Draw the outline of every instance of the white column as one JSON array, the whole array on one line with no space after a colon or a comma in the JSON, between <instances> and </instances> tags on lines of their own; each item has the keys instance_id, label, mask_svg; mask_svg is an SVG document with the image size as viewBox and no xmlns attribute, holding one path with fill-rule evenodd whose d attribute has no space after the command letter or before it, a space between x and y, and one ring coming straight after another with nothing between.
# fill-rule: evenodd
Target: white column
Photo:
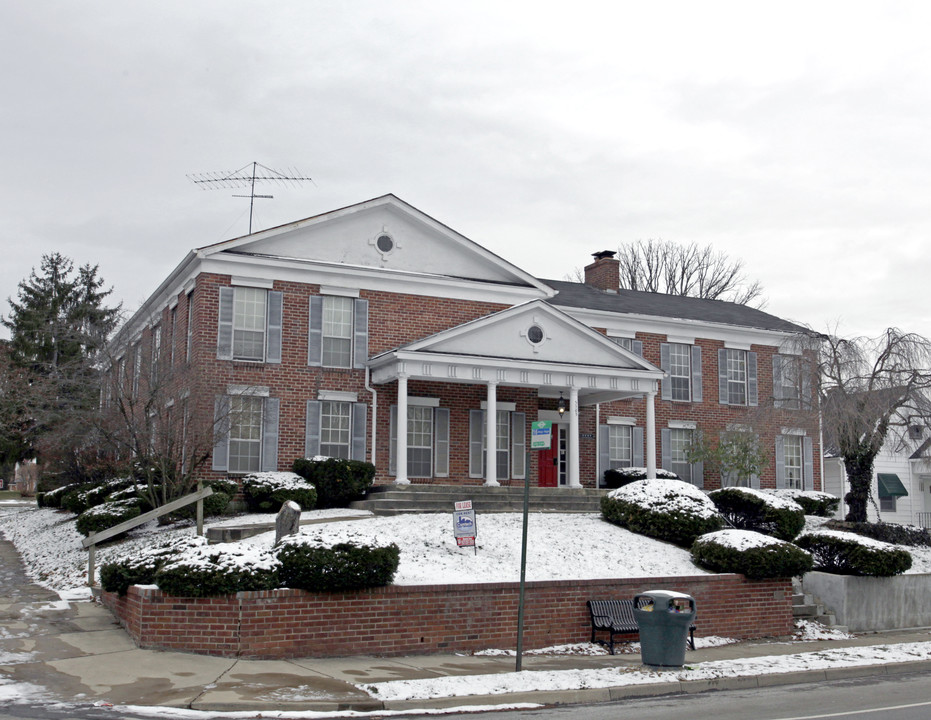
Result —
<instances>
[{"instance_id":1,"label":"white column","mask_svg":"<svg viewBox=\"0 0 931 720\"><path fill-rule=\"evenodd\" d=\"M398 381L397 414L396 441L395 455L396 461L396 475L395 484L403 485L410 484L407 474L407 436L408 414L408 387L407 376L399 374Z\"/></svg>"},{"instance_id":2,"label":"white column","mask_svg":"<svg viewBox=\"0 0 931 720\"><path fill-rule=\"evenodd\" d=\"M486 419L486 469L485 486L497 486L500 484L496 478L496 383L490 381L487 386Z\"/></svg>"},{"instance_id":3,"label":"white column","mask_svg":"<svg viewBox=\"0 0 931 720\"><path fill-rule=\"evenodd\" d=\"M646 396L646 458L647 478L656 479L656 440L655 417L655 401L656 391L649 391Z\"/></svg>"},{"instance_id":4,"label":"white column","mask_svg":"<svg viewBox=\"0 0 931 720\"><path fill-rule=\"evenodd\" d=\"M578 389L573 387L570 390L570 406L569 410L570 416L569 438L568 445L568 487L581 487L580 478L580 452L579 447L580 443L579 422L579 418Z\"/></svg>"}]
</instances>

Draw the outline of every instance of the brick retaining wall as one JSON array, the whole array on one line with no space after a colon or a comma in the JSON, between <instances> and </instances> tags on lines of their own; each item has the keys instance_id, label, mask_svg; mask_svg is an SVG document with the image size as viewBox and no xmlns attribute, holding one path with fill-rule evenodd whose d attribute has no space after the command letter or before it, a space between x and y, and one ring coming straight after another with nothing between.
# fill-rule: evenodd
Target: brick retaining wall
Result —
<instances>
[{"instance_id":1,"label":"brick retaining wall","mask_svg":"<svg viewBox=\"0 0 931 720\"><path fill-rule=\"evenodd\" d=\"M125 597L105 592L100 596L140 647L184 651L228 657L268 658L425 654L515 647L519 585L515 582L460 585L393 586L343 594L322 594L286 589L240 593L217 598L182 598L166 595L156 588L133 586ZM737 574L661 578L527 582L524 649L589 641L590 625L585 601L594 598L628 599L647 589L676 590L696 597L698 637L714 635L741 639L790 635L793 629L791 580L750 581Z\"/></svg>"}]
</instances>

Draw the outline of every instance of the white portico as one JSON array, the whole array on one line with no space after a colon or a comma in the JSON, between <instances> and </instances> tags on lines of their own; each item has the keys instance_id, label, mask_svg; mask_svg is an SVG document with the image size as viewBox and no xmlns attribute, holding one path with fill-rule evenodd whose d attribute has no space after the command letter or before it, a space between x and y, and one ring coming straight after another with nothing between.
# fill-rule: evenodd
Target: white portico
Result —
<instances>
[{"instance_id":1,"label":"white portico","mask_svg":"<svg viewBox=\"0 0 931 720\"><path fill-rule=\"evenodd\" d=\"M397 381L397 419L409 418L409 381L484 385L485 458L496 457L496 420L500 389L513 387L533 389L538 397L555 398L561 394L568 403L567 472L568 487L581 486L579 408L641 395L646 398L645 456L649 474L655 475L655 443L654 400L662 372L642 358L618 346L599 333L543 301L531 301L464 324L376 356L369 361L372 383L376 388ZM408 436L400 419L393 443L397 484L408 484ZM484 485L499 485L496 462L484 462Z\"/></svg>"}]
</instances>

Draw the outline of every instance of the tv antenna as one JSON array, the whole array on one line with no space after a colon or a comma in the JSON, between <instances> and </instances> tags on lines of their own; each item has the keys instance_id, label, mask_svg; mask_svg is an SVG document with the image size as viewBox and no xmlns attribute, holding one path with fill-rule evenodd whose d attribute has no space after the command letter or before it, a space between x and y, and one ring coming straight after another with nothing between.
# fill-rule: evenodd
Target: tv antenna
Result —
<instances>
[{"instance_id":1,"label":"tv antenna","mask_svg":"<svg viewBox=\"0 0 931 720\"><path fill-rule=\"evenodd\" d=\"M297 169L288 168L287 172L283 172L269 168L257 162L252 162L233 172L226 171L186 175L191 181L205 190L222 188L235 189L249 189L249 195L231 195L235 197L250 198L249 234L252 234L254 199L272 199L274 195L256 194L255 189L256 182L267 182L274 183L284 186L299 186L306 182L313 182L312 178L303 176Z\"/></svg>"}]
</instances>

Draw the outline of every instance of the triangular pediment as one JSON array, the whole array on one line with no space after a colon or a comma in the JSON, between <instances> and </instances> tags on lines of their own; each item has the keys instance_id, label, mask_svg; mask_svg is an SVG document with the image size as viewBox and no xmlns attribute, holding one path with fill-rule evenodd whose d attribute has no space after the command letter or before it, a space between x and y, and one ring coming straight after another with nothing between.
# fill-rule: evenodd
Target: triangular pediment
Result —
<instances>
[{"instance_id":1,"label":"triangular pediment","mask_svg":"<svg viewBox=\"0 0 931 720\"><path fill-rule=\"evenodd\" d=\"M204 254L235 253L342 264L361 268L382 269L400 273L439 276L537 288L549 296L553 292L536 278L394 196L388 195L366 202L200 249Z\"/></svg>"},{"instance_id":2,"label":"triangular pediment","mask_svg":"<svg viewBox=\"0 0 931 720\"><path fill-rule=\"evenodd\" d=\"M445 331L406 346L399 350L409 353L495 358L532 362L656 371L656 367L637 355L620 347L601 334L542 301L531 301Z\"/></svg>"}]
</instances>

